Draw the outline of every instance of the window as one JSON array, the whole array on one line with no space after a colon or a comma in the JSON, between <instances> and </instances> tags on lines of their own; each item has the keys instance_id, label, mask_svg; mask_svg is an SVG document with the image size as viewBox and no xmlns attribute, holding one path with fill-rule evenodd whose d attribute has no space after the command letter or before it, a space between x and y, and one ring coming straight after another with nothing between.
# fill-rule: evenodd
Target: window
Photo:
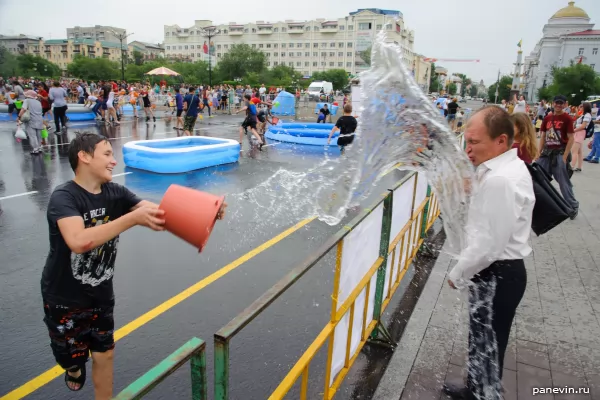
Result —
<instances>
[{"instance_id":1,"label":"window","mask_svg":"<svg viewBox=\"0 0 600 400\"><path fill-rule=\"evenodd\" d=\"M221 49L221 45L217 45L217 49L221 50L219 49Z\"/></svg>"},{"instance_id":2,"label":"window","mask_svg":"<svg viewBox=\"0 0 600 400\"><path fill-rule=\"evenodd\" d=\"M335 52L329 52L329 56L331 57L335 57Z\"/></svg>"},{"instance_id":3,"label":"window","mask_svg":"<svg viewBox=\"0 0 600 400\"><path fill-rule=\"evenodd\" d=\"M169 50L170 50L170 46L166 46L166 49Z\"/></svg>"},{"instance_id":4,"label":"window","mask_svg":"<svg viewBox=\"0 0 600 400\"><path fill-rule=\"evenodd\" d=\"M351 67L351 62L347 62L346 65L346 67Z\"/></svg>"},{"instance_id":5,"label":"window","mask_svg":"<svg viewBox=\"0 0 600 400\"><path fill-rule=\"evenodd\" d=\"M281 30L283 32L287 32L287 28L286 27L282 27Z\"/></svg>"},{"instance_id":6,"label":"window","mask_svg":"<svg viewBox=\"0 0 600 400\"><path fill-rule=\"evenodd\" d=\"M271 48L271 44L269 43L270 44L266 44L266 48Z\"/></svg>"},{"instance_id":7,"label":"window","mask_svg":"<svg viewBox=\"0 0 600 400\"><path fill-rule=\"evenodd\" d=\"M259 48L263 48L263 44L259 44Z\"/></svg>"},{"instance_id":8,"label":"window","mask_svg":"<svg viewBox=\"0 0 600 400\"><path fill-rule=\"evenodd\" d=\"M194 53L191 53L191 57L194 57Z\"/></svg>"},{"instance_id":9,"label":"window","mask_svg":"<svg viewBox=\"0 0 600 400\"><path fill-rule=\"evenodd\" d=\"M286 48L286 44L284 43L282 43L281 46L281 48Z\"/></svg>"},{"instance_id":10,"label":"window","mask_svg":"<svg viewBox=\"0 0 600 400\"><path fill-rule=\"evenodd\" d=\"M301 57L302 56L302 52L297 52L296 55L297 57Z\"/></svg>"},{"instance_id":11,"label":"window","mask_svg":"<svg viewBox=\"0 0 600 400\"><path fill-rule=\"evenodd\" d=\"M377 31L382 30L382 24L377 24L376 27L376 29L379 30Z\"/></svg>"},{"instance_id":12,"label":"window","mask_svg":"<svg viewBox=\"0 0 600 400\"><path fill-rule=\"evenodd\" d=\"M274 52L273 54L275 58L276 57L278 56L278 52Z\"/></svg>"},{"instance_id":13,"label":"window","mask_svg":"<svg viewBox=\"0 0 600 400\"><path fill-rule=\"evenodd\" d=\"M313 57L318 57L318 52L313 52L312 55L313 53Z\"/></svg>"},{"instance_id":14,"label":"window","mask_svg":"<svg viewBox=\"0 0 600 400\"><path fill-rule=\"evenodd\" d=\"M358 26L358 30L370 30L371 28L371 23L359 23Z\"/></svg>"},{"instance_id":15,"label":"window","mask_svg":"<svg viewBox=\"0 0 600 400\"><path fill-rule=\"evenodd\" d=\"M182 46L178 46L178 49L181 50L182 48Z\"/></svg>"},{"instance_id":16,"label":"window","mask_svg":"<svg viewBox=\"0 0 600 400\"><path fill-rule=\"evenodd\" d=\"M305 43L305 48L310 48L310 43Z\"/></svg>"},{"instance_id":17,"label":"window","mask_svg":"<svg viewBox=\"0 0 600 400\"><path fill-rule=\"evenodd\" d=\"M221 57L221 53L217 53L217 57Z\"/></svg>"},{"instance_id":18,"label":"window","mask_svg":"<svg viewBox=\"0 0 600 400\"><path fill-rule=\"evenodd\" d=\"M296 66L299 67L301 66L301 62L296 62Z\"/></svg>"},{"instance_id":19,"label":"window","mask_svg":"<svg viewBox=\"0 0 600 400\"><path fill-rule=\"evenodd\" d=\"M266 66L270 66L271 63L269 62L265 63L268 65Z\"/></svg>"},{"instance_id":20,"label":"window","mask_svg":"<svg viewBox=\"0 0 600 400\"><path fill-rule=\"evenodd\" d=\"M354 29L354 25L348 25L348 29L349 31L353 31Z\"/></svg>"},{"instance_id":21,"label":"window","mask_svg":"<svg viewBox=\"0 0 600 400\"><path fill-rule=\"evenodd\" d=\"M321 66L324 67L326 66L326 62L321 62Z\"/></svg>"},{"instance_id":22,"label":"window","mask_svg":"<svg viewBox=\"0 0 600 400\"><path fill-rule=\"evenodd\" d=\"M289 48L294 48L294 43L289 43Z\"/></svg>"},{"instance_id":23,"label":"window","mask_svg":"<svg viewBox=\"0 0 600 400\"><path fill-rule=\"evenodd\" d=\"M274 48L278 48L278 44L276 43L274 44L273 45Z\"/></svg>"},{"instance_id":24,"label":"window","mask_svg":"<svg viewBox=\"0 0 600 400\"><path fill-rule=\"evenodd\" d=\"M316 43L313 43L313 47L316 48L318 48L318 43L314 42Z\"/></svg>"},{"instance_id":25,"label":"window","mask_svg":"<svg viewBox=\"0 0 600 400\"><path fill-rule=\"evenodd\" d=\"M305 52L305 57L310 57L310 52Z\"/></svg>"},{"instance_id":26,"label":"window","mask_svg":"<svg viewBox=\"0 0 600 400\"><path fill-rule=\"evenodd\" d=\"M277 66L278 64L278 63L276 60L274 63L274 66Z\"/></svg>"},{"instance_id":27,"label":"window","mask_svg":"<svg viewBox=\"0 0 600 400\"><path fill-rule=\"evenodd\" d=\"M166 31L165 36L170 36L170 34L171 33L167 32Z\"/></svg>"},{"instance_id":28,"label":"window","mask_svg":"<svg viewBox=\"0 0 600 400\"><path fill-rule=\"evenodd\" d=\"M252 44L252 48L256 48L256 44Z\"/></svg>"},{"instance_id":29,"label":"window","mask_svg":"<svg viewBox=\"0 0 600 400\"><path fill-rule=\"evenodd\" d=\"M314 31L317 32L321 31L320 30L320 28L318 27L314 27Z\"/></svg>"},{"instance_id":30,"label":"window","mask_svg":"<svg viewBox=\"0 0 600 400\"><path fill-rule=\"evenodd\" d=\"M343 57L344 53L342 52L338 52L338 57Z\"/></svg>"},{"instance_id":31,"label":"window","mask_svg":"<svg viewBox=\"0 0 600 400\"><path fill-rule=\"evenodd\" d=\"M326 57L327 53L325 52L321 52L321 56L324 57Z\"/></svg>"},{"instance_id":32,"label":"window","mask_svg":"<svg viewBox=\"0 0 600 400\"><path fill-rule=\"evenodd\" d=\"M392 24L386 24L386 30L392 30Z\"/></svg>"},{"instance_id":33,"label":"window","mask_svg":"<svg viewBox=\"0 0 600 400\"><path fill-rule=\"evenodd\" d=\"M584 53L584 48L579 48L579 52L578 53L579 55L583 55Z\"/></svg>"},{"instance_id":34,"label":"window","mask_svg":"<svg viewBox=\"0 0 600 400\"><path fill-rule=\"evenodd\" d=\"M332 67L336 64L333 62L329 62L329 66Z\"/></svg>"},{"instance_id":35,"label":"window","mask_svg":"<svg viewBox=\"0 0 600 400\"><path fill-rule=\"evenodd\" d=\"M317 67L318 66L318 62L313 62L313 67Z\"/></svg>"},{"instance_id":36,"label":"window","mask_svg":"<svg viewBox=\"0 0 600 400\"><path fill-rule=\"evenodd\" d=\"M598 48L593 48L592 51L592 55L597 55L598 53Z\"/></svg>"},{"instance_id":37,"label":"window","mask_svg":"<svg viewBox=\"0 0 600 400\"><path fill-rule=\"evenodd\" d=\"M353 43L352 42L348 42L347 44L347 48L352 48L353 47Z\"/></svg>"},{"instance_id":38,"label":"window","mask_svg":"<svg viewBox=\"0 0 600 400\"><path fill-rule=\"evenodd\" d=\"M271 53L268 52L267 54L266 52L266 56L269 57L271 56Z\"/></svg>"},{"instance_id":39,"label":"window","mask_svg":"<svg viewBox=\"0 0 600 400\"><path fill-rule=\"evenodd\" d=\"M347 52L347 56L350 57L352 57L352 53L351 52Z\"/></svg>"},{"instance_id":40,"label":"window","mask_svg":"<svg viewBox=\"0 0 600 400\"><path fill-rule=\"evenodd\" d=\"M227 28L226 30L225 28L223 31L224 34L227 34L228 32ZM198 34L200 34L199 31Z\"/></svg>"},{"instance_id":41,"label":"window","mask_svg":"<svg viewBox=\"0 0 600 400\"><path fill-rule=\"evenodd\" d=\"M201 57L201 53L197 53L197 57Z\"/></svg>"},{"instance_id":42,"label":"window","mask_svg":"<svg viewBox=\"0 0 600 400\"><path fill-rule=\"evenodd\" d=\"M305 31L310 31L310 26L306 26L308 27L305 27Z\"/></svg>"},{"instance_id":43,"label":"window","mask_svg":"<svg viewBox=\"0 0 600 400\"><path fill-rule=\"evenodd\" d=\"M279 31L279 28L275 27L277 28L273 28L273 32L276 33Z\"/></svg>"},{"instance_id":44,"label":"window","mask_svg":"<svg viewBox=\"0 0 600 400\"><path fill-rule=\"evenodd\" d=\"M292 62L288 62L288 66L293 67L294 65L294 63Z\"/></svg>"},{"instance_id":45,"label":"window","mask_svg":"<svg viewBox=\"0 0 600 400\"><path fill-rule=\"evenodd\" d=\"M345 26L341 25L339 27L340 32L341 31L345 30Z\"/></svg>"},{"instance_id":46,"label":"window","mask_svg":"<svg viewBox=\"0 0 600 400\"><path fill-rule=\"evenodd\" d=\"M331 42L330 45L331 48L335 48L336 46L335 42Z\"/></svg>"},{"instance_id":47,"label":"window","mask_svg":"<svg viewBox=\"0 0 600 400\"><path fill-rule=\"evenodd\" d=\"M252 28L252 33L256 33L256 29L254 28Z\"/></svg>"},{"instance_id":48,"label":"window","mask_svg":"<svg viewBox=\"0 0 600 400\"><path fill-rule=\"evenodd\" d=\"M283 51L281 54L281 57L285 57L286 55L285 51L284 53Z\"/></svg>"},{"instance_id":49,"label":"window","mask_svg":"<svg viewBox=\"0 0 600 400\"><path fill-rule=\"evenodd\" d=\"M224 49L228 49L228 44L225 44L224 47ZM198 48L201 48L199 46L198 44Z\"/></svg>"},{"instance_id":50,"label":"window","mask_svg":"<svg viewBox=\"0 0 600 400\"><path fill-rule=\"evenodd\" d=\"M338 67L343 67L343 62L338 62Z\"/></svg>"},{"instance_id":51,"label":"window","mask_svg":"<svg viewBox=\"0 0 600 400\"><path fill-rule=\"evenodd\" d=\"M248 33L248 28L246 28L242 31L245 33Z\"/></svg>"},{"instance_id":52,"label":"window","mask_svg":"<svg viewBox=\"0 0 600 400\"><path fill-rule=\"evenodd\" d=\"M310 65L310 61L309 63L308 61L304 63L304 65L305 67L309 67Z\"/></svg>"},{"instance_id":53,"label":"window","mask_svg":"<svg viewBox=\"0 0 600 400\"><path fill-rule=\"evenodd\" d=\"M302 43L297 43L296 46L298 48L302 48Z\"/></svg>"},{"instance_id":54,"label":"window","mask_svg":"<svg viewBox=\"0 0 600 400\"><path fill-rule=\"evenodd\" d=\"M322 42L321 45L322 49L323 48L327 47L327 43L326 42Z\"/></svg>"},{"instance_id":55,"label":"window","mask_svg":"<svg viewBox=\"0 0 600 400\"><path fill-rule=\"evenodd\" d=\"M343 48L344 47L344 43L343 42L339 42L338 45L339 48Z\"/></svg>"},{"instance_id":56,"label":"window","mask_svg":"<svg viewBox=\"0 0 600 400\"><path fill-rule=\"evenodd\" d=\"M590 64L590 66L594 71L595 69L595 64Z\"/></svg>"}]
</instances>

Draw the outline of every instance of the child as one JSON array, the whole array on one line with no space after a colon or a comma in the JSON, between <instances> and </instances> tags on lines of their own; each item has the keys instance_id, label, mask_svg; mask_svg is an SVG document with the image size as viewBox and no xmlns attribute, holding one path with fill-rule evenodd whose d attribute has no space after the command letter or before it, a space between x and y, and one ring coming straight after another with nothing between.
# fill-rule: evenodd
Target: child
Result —
<instances>
[{"instance_id":1,"label":"child","mask_svg":"<svg viewBox=\"0 0 600 400\"><path fill-rule=\"evenodd\" d=\"M456 133L458 133L461 131L461 127L463 126L464 115L464 111L460 111L457 115L456 119L457 121L457 129Z\"/></svg>"},{"instance_id":2,"label":"child","mask_svg":"<svg viewBox=\"0 0 600 400\"><path fill-rule=\"evenodd\" d=\"M324 122L322 123L326 123L327 117L330 113L327 103L322 106L324 107L320 109L317 121L317 123Z\"/></svg>"},{"instance_id":3,"label":"child","mask_svg":"<svg viewBox=\"0 0 600 400\"><path fill-rule=\"evenodd\" d=\"M88 95L85 102L84 107L92 108L94 106L98 99L98 93L99 92L95 91L90 95Z\"/></svg>"},{"instance_id":4,"label":"child","mask_svg":"<svg viewBox=\"0 0 600 400\"><path fill-rule=\"evenodd\" d=\"M241 146L243 141L244 132L248 127L251 129L252 133L257 140L259 145L262 145L263 143L259 134L257 130L257 113L256 106L251 100L251 95L246 93L245 98L245 106L236 112L236 114L242 111L246 111L246 117L242 123L239 130L239 142Z\"/></svg>"},{"instance_id":5,"label":"child","mask_svg":"<svg viewBox=\"0 0 600 400\"><path fill-rule=\"evenodd\" d=\"M8 107L8 115L9 113L10 120L12 120L13 114L16 110L17 114L18 114L17 108L15 104L16 94L11 87L10 90L7 86L7 90L6 96Z\"/></svg>"},{"instance_id":6,"label":"child","mask_svg":"<svg viewBox=\"0 0 600 400\"><path fill-rule=\"evenodd\" d=\"M537 138L539 138L539 134L541 126L542 126L543 120L543 116L541 115L539 115L535 123L535 130Z\"/></svg>"},{"instance_id":7,"label":"child","mask_svg":"<svg viewBox=\"0 0 600 400\"><path fill-rule=\"evenodd\" d=\"M329 144L335 132L339 130L340 132L339 136L337 140L337 144L340 148L341 153L344 154L345 150L345 147L353 142L357 126L357 122L356 118L352 116L352 105L348 102L343 109L344 112L342 117L340 117L331 131L327 143Z\"/></svg>"}]
</instances>

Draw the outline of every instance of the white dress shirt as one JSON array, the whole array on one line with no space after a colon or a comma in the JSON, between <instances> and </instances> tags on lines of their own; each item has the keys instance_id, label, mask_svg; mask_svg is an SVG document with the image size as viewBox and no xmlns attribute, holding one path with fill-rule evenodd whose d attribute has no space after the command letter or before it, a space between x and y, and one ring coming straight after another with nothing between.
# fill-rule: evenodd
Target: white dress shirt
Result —
<instances>
[{"instance_id":1,"label":"white dress shirt","mask_svg":"<svg viewBox=\"0 0 600 400\"><path fill-rule=\"evenodd\" d=\"M530 236L532 216L535 198L531 176L525 164L517 155L517 149L512 149L479 165L476 171L479 187L471 201L467 225L467 246L461 253L455 266L449 274L449 279L458 287L464 286L472 277L499 260L522 259L532 253L528 241Z\"/></svg>"}]
</instances>

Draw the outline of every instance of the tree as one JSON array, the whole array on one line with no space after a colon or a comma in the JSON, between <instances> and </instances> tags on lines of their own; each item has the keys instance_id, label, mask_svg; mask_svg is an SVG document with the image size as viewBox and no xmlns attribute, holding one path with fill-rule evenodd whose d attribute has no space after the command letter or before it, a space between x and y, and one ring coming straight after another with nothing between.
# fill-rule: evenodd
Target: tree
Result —
<instances>
[{"instance_id":1,"label":"tree","mask_svg":"<svg viewBox=\"0 0 600 400\"><path fill-rule=\"evenodd\" d=\"M477 97L478 93L478 89L477 86L473 85L472 85L469 90L469 95L472 97Z\"/></svg>"},{"instance_id":2,"label":"tree","mask_svg":"<svg viewBox=\"0 0 600 400\"><path fill-rule=\"evenodd\" d=\"M293 68L285 65L278 65L269 70L265 70L262 74L259 75L259 79L260 83L264 83L270 85L280 87L289 87L293 86L299 82L302 77L301 73Z\"/></svg>"},{"instance_id":3,"label":"tree","mask_svg":"<svg viewBox=\"0 0 600 400\"><path fill-rule=\"evenodd\" d=\"M466 74L458 73L453 74L461 79L461 91L460 95L463 96L465 96L466 92L468 86L472 84L472 80L465 75Z\"/></svg>"},{"instance_id":4,"label":"tree","mask_svg":"<svg viewBox=\"0 0 600 400\"><path fill-rule=\"evenodd\" d=\"M436 68L436 67L435 63L431 63L431 69L430 80L429 91L432 92L438 92L441 90L442 86L439 80L439 75L435 72Z\"/></svg>"},{"instance_id":5,"label":"tree","mask_svg":"<svg viewBox=\"0 0 600 400\"><path fill-rule=\"evenodd\" d=\"M15 76L19 75L19 66L17 61L17 57L12 54L9 50L2 46L0 46L0 76L8 77L9 76Z\"/></svg>"},{"instance_id":6,"label":"tree","mask_svg":"<svg viewBox=\"0 0 600 400\"><path fill-rule=\"evenodd\" d=\"M223 80L233 80L237 78L244 78L252 72L261 74L266 68L266 55L261 51L251 48L248 44L234 44L231 48L222 58L219 62L219 71Z\"/></svg>"},{"instance_id":7,"label":"tree","mask_svg":"<svg viewBox=\"0 0 600 400\"><path fill-rule=\"evenodd\" d=\"M22 54L16 57L19 68L19 74L29 76L38 76L51 77L60 75L60 67L53 63L41 57L30 54Z\"/></svg>"},{"instance_id":8,"label":"tree","mask_svg":"<svg viewBox=\"0 0 600 400\"><path fill-rule=\"evenodd\" d=\"M370 45L368 48L364 50L359 53L360 58L368 65L370 66L371 64L371 56L372 48Z\"/></svg>"},{"instance_id":9,"label":"tree","mask_svg":"<svg viewBox=\"0 0 600 400\"><path fill-rule=\"evenodd\" d=\"M502 100L509 100L512 83L512 79L509 75L505 75L500 78L499 84L498 95L498 103ZM495 83L488 88L488 97L489 101L494 101L497 83Z\"/></svg>"},{"instance_id":10,"label":"tree","mask_svg":"<svg viewBox=\"0 0 600 400\"><path fill-rule=\"evenodd\" d=\"M448 91L450 95L455 95L457 91L457 87L456 83L453 82L448 85Z\"/></svg>"},{"instance_id":11,"label":"tree","mask_svg":"<svg viewBox=\"0 0 600 400\"><path fill-rule=\"evenodd\" d=\"M569 103L577 105L584 101L588 96L600 93L600 75L595 72L590 66L583 64L571 64L570 66L561 68L552 68L552 82L549 86L538 89L538 99L543 99L550 100L556 95L561 94L568 98Z\"/></svg>"},{"instance_id":12,"label":"tree","mask_svg":"<svg viewBox=\"0 0 600 400\"><path fill-rule=\"evenodd\" d=\"M348 85L348 76L347 72L343 69L332 69L325 71L321 72L317 71L312 76L313 80L321 80L331 82L334 90L342 89Z\"/></svg>"},{"instance_id":13,"label":"tree","mask_svg":"<svg viewBox=\"0 0 600 400\"><path fill-rule=\"evenodd\" d=\"M144 54L136 50L135 49L132 53L133 61L135 65L142 65L144 62Z\"/></svg>"},{"instance_id":14,"label":"tree","mask_svg":"<svg viewBox=\"0 0 600 400\"><path fill-rule=\"evenodd\" d=\"M89 58L79 55L74 58L74 60L68 65L67 69L70 75L88 80L97 80L120 79L120 64L109 60L105 58Z\"/></svg>"}]
</instances>

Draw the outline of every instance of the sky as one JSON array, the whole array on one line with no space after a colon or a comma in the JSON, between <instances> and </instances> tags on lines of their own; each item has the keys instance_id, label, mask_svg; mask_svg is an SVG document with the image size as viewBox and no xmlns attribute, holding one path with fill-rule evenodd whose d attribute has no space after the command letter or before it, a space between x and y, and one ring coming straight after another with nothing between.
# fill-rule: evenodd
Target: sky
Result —
<instances>
[{"instance_id":1,"label":"sky","mask_svg":"<svg viewBox=\"0 0 600 400\"><path fill-rule=\"evenodd\" d=\"M498 70L508 74L513 71L517 53L517 44L522 38L524 55L528 55L542 35L543 26L556 11L567 5L568 0L419 0L379 0L375 1L343 0L319 0L285 1L285 6L268 6L245 0L228 0L224 3L198 0L179 0L172 2L161 0L102 0L98 2L75 0L0 0L0 34L8 35L25 34L57 39L66 37L66 28L76 26L109 25L126 29L128 33L134 32L130 39L156 43L163 42L163 25L193 26L194 20L211 19L215 24L232 22L245 23L261 20L274 22L289 19L300 20L341 18L358 9L372 7L402 11L406 28L415 31L414 51L427 57L438 58L480 59L480 63L437 62L453 73L463 73L476 81L483 79L486 86L496 81ZM578 0L575 5L584 9L600 30L600 8L597 0ZM92 8L86 9L86 3Z\"/></svg>"}]
</instances>

